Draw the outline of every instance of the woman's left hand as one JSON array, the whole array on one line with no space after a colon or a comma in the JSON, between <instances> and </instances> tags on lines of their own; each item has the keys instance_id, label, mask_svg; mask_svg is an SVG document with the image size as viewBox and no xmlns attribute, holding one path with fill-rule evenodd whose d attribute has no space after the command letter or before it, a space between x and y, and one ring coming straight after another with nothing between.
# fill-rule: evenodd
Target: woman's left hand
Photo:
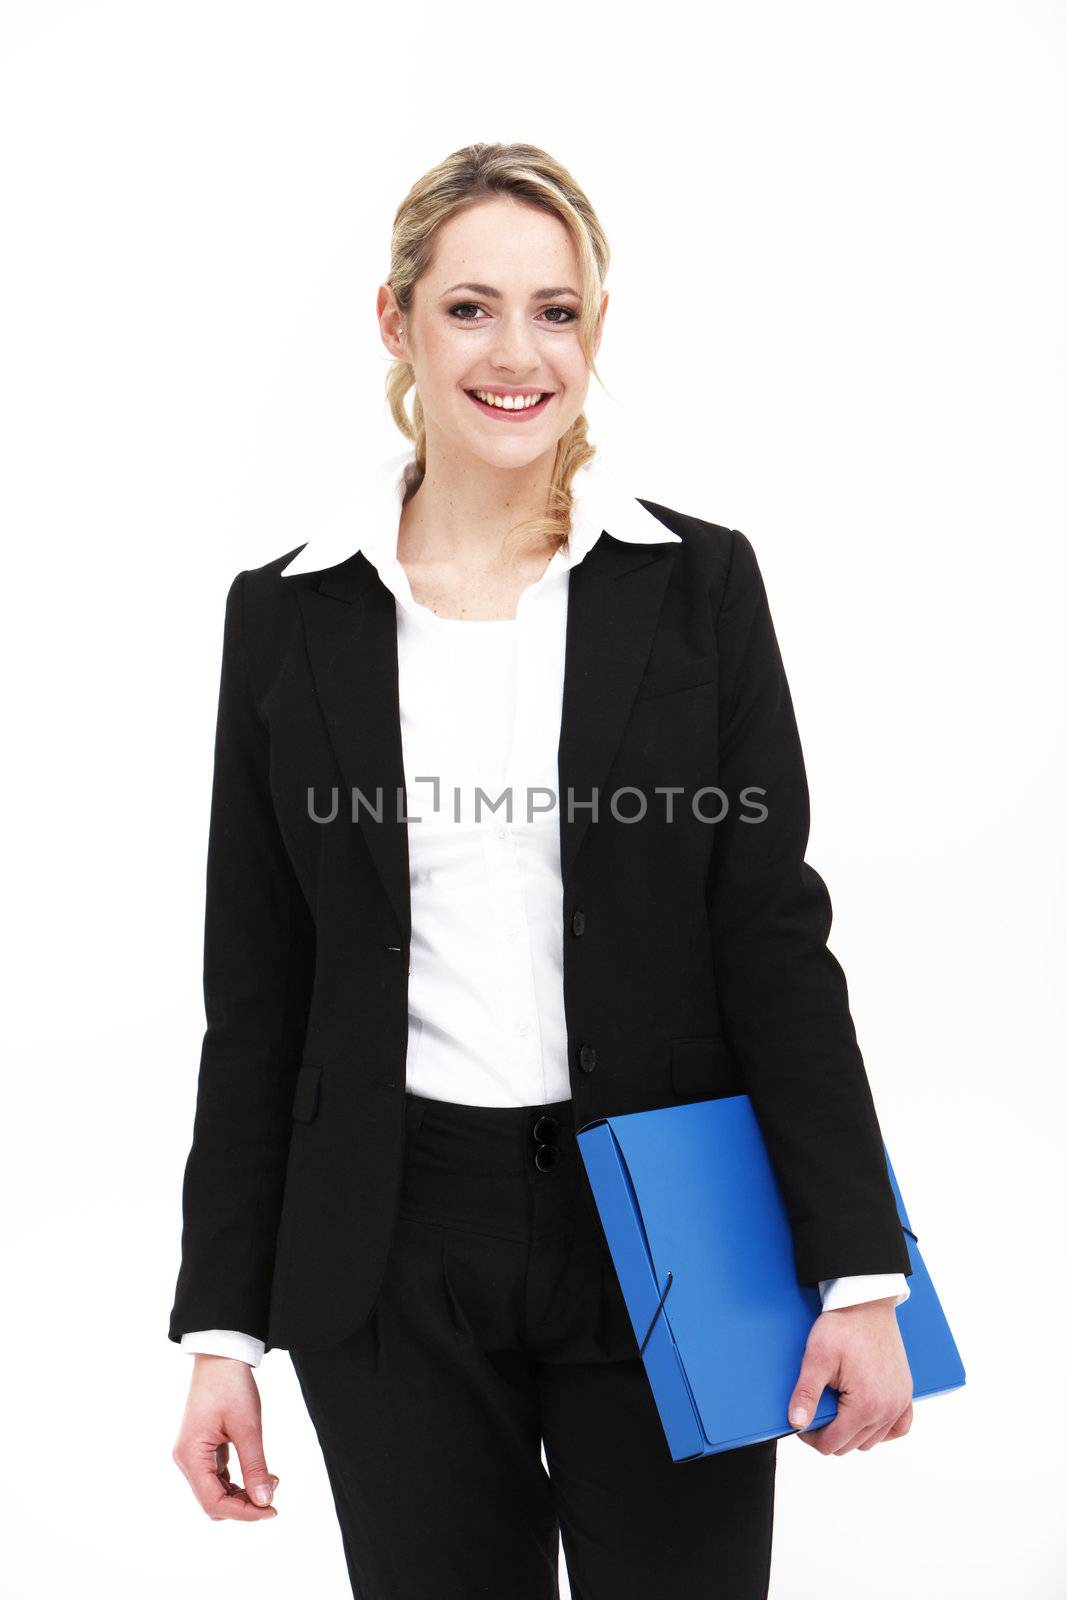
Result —
<instances>
[{"instance_id":1,"label":"woman's left hand","mask_svg":"<svg viewBox=\"0 0 1067 1600\"><path fill-rule=\"evenodd\" d=\"M821 1312L808 1335L802 1366L788 1406L788 1420L795 1427L804 1427L815 1412L825 1386L830 1384L839 1394L836 1416L828 1423L798 1437L824 1455L843 1455L855 1448L868 1450L883 1440L901 1437L910 1430L913 1412L911 1371L896 1319L895 1299L891 1297Z\"/></svg>"}]
</instances>

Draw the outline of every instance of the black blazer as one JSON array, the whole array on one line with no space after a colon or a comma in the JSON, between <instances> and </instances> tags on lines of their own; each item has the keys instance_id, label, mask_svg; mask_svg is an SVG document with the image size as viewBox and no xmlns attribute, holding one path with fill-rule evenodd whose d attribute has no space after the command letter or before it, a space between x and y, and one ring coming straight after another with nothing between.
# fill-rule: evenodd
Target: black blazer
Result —
<instances>
[{"instance_id":1,"label":"black blazer","mask_svg":"<svg viewBox=\"0 0 1067 1600\"><path fill-rule=\"evenodd\" d=\"M631 544L605 534L570 574L558 795L563 883L564 994L575 1121L746 1091L751 1097L788 1207L799 1281L911 1270L841 968L827 946L832 910L825 883L804 859L810 823L802 750L761 573L745 534L641 500L682 542ZM321 1348L361 1328L378 1295L392 1235L401 1181L411 923L394 598L362 552L323 572L281 577L293 552L235 578L227 598L207 868L204 982L206 1015L192 1143L184 1172L182 1254L168 1337L211 1326L241 1329L273 1347ZM675 786L673 821L656 786ZM598 820L582 803L599 791Z\"/></svg>"}]
</instances>

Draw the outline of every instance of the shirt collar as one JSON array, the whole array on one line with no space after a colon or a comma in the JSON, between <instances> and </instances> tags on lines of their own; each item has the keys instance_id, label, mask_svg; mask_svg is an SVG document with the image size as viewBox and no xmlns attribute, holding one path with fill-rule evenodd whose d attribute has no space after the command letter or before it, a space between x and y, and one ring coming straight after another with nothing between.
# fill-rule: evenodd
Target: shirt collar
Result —
<instances>
[{"instance_id":1,"label":"shirt collar","mask_svg":"<svg viewBox=\"0 0 1067 1600\"><path fill-rule=\"evenodd\" d=\"M411 595L404 571L396 556L399 522L408 469L414 465L414 450L409 448L376 464L369 472L357 498L348 507L326 520L281 572L284 577L328 569L362 550L392 589ZM597 542L602 531L629 543L682 542L679 537L643 506L598 455L578 469L572 480L572 511L569 549L555 552L550 567L565 571L579 563Z\"/></svg>"}]
</instances>

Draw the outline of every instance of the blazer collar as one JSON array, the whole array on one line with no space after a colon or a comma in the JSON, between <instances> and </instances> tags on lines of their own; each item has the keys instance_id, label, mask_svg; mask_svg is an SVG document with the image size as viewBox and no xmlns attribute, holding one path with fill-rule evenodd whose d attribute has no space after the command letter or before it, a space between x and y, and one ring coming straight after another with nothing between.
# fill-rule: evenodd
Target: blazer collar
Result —
<instances>
[{"instance_id":1,"label":"blazer collar","mask_svg":"<svg viewBox=\"0 0 1067 1600\"><path fill-rule=\"evenodd\" d=\"M396 554L400 515L408 473L414 468L414 450L409 448L373 465L361 479L347 505L325 520L282 570L280 575L287 577L334 568L361 550L381 573L400 579ZM680 537L646 509L599 455L577 470L572 483L573 506L568 550L557 552L552 561L564 570L579 564L604 531L626 543L681 542Z\"/></svg>"},{"instance_id":2,"label":"blazer collar","mask_svg":"<svg viewBox=\"0 0 1067 1600\"><path fill-rule=\"evenodd\" d=\"M317 700L347 790L382 799L380 817L364 807L359 826L391 901L404 941L411 938L407 821L397 810L405 785L398 679L397 600L407 585L388 581L403 570L396 557L402 473L413 457L407 452L380 465L363 484L364 498L317 533L286 566L283 574L320 573L317 583L296 586ZM558 757L561 865L565 886L589 824L588 799L607 779L650 653L664 595L674 565L672 548L683 541L622 487L609 470L590 462L574 476L575 503L568 554L556 551L551 562L569 567L565 672ZM573 793L583 801L572 809L567 798Z\"/></svg>"}]
</instances>

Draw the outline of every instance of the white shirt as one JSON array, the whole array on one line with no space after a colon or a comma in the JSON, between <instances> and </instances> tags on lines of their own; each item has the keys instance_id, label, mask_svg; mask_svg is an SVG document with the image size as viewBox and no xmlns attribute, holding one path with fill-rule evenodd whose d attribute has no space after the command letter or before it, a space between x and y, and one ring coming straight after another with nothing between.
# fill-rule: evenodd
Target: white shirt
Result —
<instances>
[{"instance_id":1,"label":"white shirt","mask_svg":"<svg viewBox=\"0 0 1067 1600\"><path fill-rule=\"evenodd\" d=\"M283 576L329 568L361 548L396 600L401 727L408 813L411 913L407 1089L422 1096L479 1105L522 1106L571 1099L562 964L563 889L560 862L557 759L562 703L570 569L586 556L606 527L615 538L644 544L680 539L624 489L598 456L575 474L569 548L555 553L541 577L522 592L514 620L472 621L441 618L415 600L396 552L406 474L414 453L407 450L383 463L369 480L359 506L319 531L283 569ZM823 1310L894 1295L899 1305L911 1294L903 1273L846 1276L820 1282ZM237 1357L257 1366L265 1343L239 1331L215 1329L183 1334L182 1349Z\"/></svg>"}]
</instances>

